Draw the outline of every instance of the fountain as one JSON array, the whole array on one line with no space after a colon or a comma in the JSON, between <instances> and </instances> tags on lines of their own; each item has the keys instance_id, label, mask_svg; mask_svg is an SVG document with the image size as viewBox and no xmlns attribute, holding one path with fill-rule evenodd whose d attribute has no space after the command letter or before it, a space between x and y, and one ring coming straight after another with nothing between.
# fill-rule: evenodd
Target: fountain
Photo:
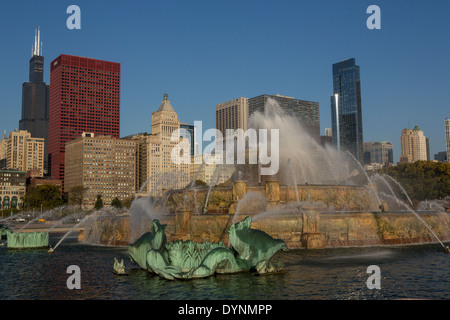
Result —
<instances>
[{"instance_id":1,"label":"fountain","mask_svg":"<svg viewBox=\"0 0 450 320\"><path fill-rule=\"evenodd\" d=\"M46 232L13 232L7 231L7 245L8 249L34 249L47 248L49 244L49 234Z\"/></svg>"},{"instance_id":2,"label":"fountain","mask_svg":"<svg viewBox=\"0 0 450 320\"><path fill-rule=\"evenodd\" d=\"M222 166L224 165L218 165L215 170L210 182L208 191L204 205L202 212L204 214L208 211L208 207L209 199L212 187L218 183L222 169Z\"/></svg>"},{"instance_id":3,"label":"fountain","mask_svg":"<svg viewBox=\"0 0 450 320\"><path fill-rule=\"evenodd\" d=\"M156 274L168 280L181 279L203 278L218 273L228 274L246 271L253 271L258 273L279 272L282 268L282 263L273 261L274 254L280 250L287 250L286 244L281 239L274 239L263 231L251 228L251 218L247 217L240 222L232 225L229 230L232 249L226 247L221 243L207 243L185 242L179 241L166 244L165 227L157 220L153 220L151 232L145 234L134 243L128 246L128 251L131 259L143 269Z\"/></svg>"},{"instance_id":4,"label":"fountain","mask_svg":"<svg viewBox=\"0 0 450 320\"><path fill-rule=\"evenodd\" d=\"M332 148L321 146L306 134L296 119L285 115L274 102L268 114L255 113L249 120L249 128L280 128L280 167L278 173L272 176L260 176L259 164L237 165L235 173L226 183L216 186L216 178L222 167L217 166L213 178L207 186L195 186L195 179L182 189L168 189L159 197L137 197L133 203L129 214L113 220L96 220L100 225L86 227L85 233L89 233L89 228L94 228L103 234L94 243L123 245L135 242L151 228L152 221L157 220L163 225L168 244L178 241L191 241L197 243L231 243L228 231L242 216L249 216L254 226L275 238L282 239L288 248L327 248L345 246L375 246L435 242L443 244L450 239L450 217L444 209L417 212L412 206L405 206L394 193L391 178L379 176L369 177L360 163L349 154L339 152ZM122 240L119 244L116 240L119 234ZM391 210L397 206L404 211ZM446 208L449 204L443 204L438 208ZM250 157L247 151L246 160Z\"/></svg>"}]
</instances>

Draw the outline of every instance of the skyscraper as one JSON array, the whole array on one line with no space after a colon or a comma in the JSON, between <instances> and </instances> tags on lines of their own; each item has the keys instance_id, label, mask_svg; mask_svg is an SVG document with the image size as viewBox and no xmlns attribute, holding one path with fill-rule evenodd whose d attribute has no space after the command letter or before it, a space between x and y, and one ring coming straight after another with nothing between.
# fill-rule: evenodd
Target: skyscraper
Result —
<instances>
[{"instance_id":1,"label":"skyscraper","mask_svg":"<svg viewBox=\"0 0 450 320\"><path fill-rule=\"evenodd\" d=\"M190 155L193 156L196 154L196 127L187 123L180 123L180 129L184 129L186 131L181 133L183 134L181 135L186 134L186 137L189 138L190 148Z\"/></svg>"},{"instance_id":2,"label":"skyscraper","mask_svg":"<svg viewBox=\"0 0 450 320\"><path fill-rule=\"evenodd\" d=\"M447 162L450 162L450 119L446 118L448 119L445 119L445 130L446 144Z\"/></svg>"},{"instance_id":3,"label":"skyscraper","mask_svg":"<svg viewBox=\"0 0 450 320\"><path fill-rule=\"evenodd\" d=\"M83 132L91 132L97 135L106 135L115 138L120 138L120 63L111 62L82 57L67 55L62 54L51 62L49 112L49 165L51 177L64 181L65 142L78 138Z\"/></svg>"},{"instance_id":4,"label":"skyscraper","mask_svg":"<svg viewBox=\"0 0 450 320\"><path fill-rule=\"evenodd\" d=\"M242 97L225 102L216 105L215 111L216 117L216 127L223 135L225 137L227 129L234 129L232 130L240 129L247 130L248 114L248 98Z\"/></svg>"},{"instance_id":5,"label":"skyscraper","mask_svg":"<svg viewBox=\"0 0 450 320\"><path fill-rule=\"evenodd\" d=\"M32 48L29 70L29 81L22 84L22 111L21 118L19 122L19 129L28 131L33 138L44 138L44 171L48 170L47 156L48 152L48 132L49 110L49 86L44 81L44 58L42 55L42 43L40 40L40 28L35 33L35 40L34 45Z\"/></svg>"},{"instance_id":6,"label":"skyscraper","mask_svg":"<svg viewBox=\"0 0 450 320\"><path fill-rule=\"evenodd\" d=\"M264 112L269 105L268 103L269 99L275 100L284 111L287 114L297 118L299 122L303 125L306 132L317 141L320 142L320 120L319 103L315 102L297 99L291 97L275 94L277 95L262 95L248 99L248 106L249 118L255 111Z\"/></svg>"},{"instance_id":7,"label":"skyscraper","mask_svg":"<svg viewBox=\"0 0 450 320\"><path fill-rule=\"evenodd\" d=\"M417 161L424 161L428 160L427 151L427 145L426 138L420 129L417 125L412 129L403 129L401 137L401 150L400 163L413 163Z\"/></svg>"},{"instance_id":8,"label":"skyscraper","mask_svg":"<svg viewBox=\"0 0 450 320\"><path fill-rule=\"evenodd\" d=\"M341 151L348 151L357 159L361 162L363 161L363 138L362 117L361 96L360 73L360 67L355 64L355 59L351 58L332 65L333 81L333 94L330 99L331 105L332 130L333 144Z\"/></svg>"},{"instance_id":9,"label":"skyscraper","mask_svg":"<svg viewBox=\"0 0 450 320\"><path fill-rule=\"evenodd\" d=\"M6 164L7 169L23 171L36 170L39 172L39 176L43 177L44 167L44 138L33 138L30 133L24 130L17 131L17 129L10 133L7 141Z\"/></svg>"},{"instance_id":10,"label":"skyscraper","mask_svg":"<svg viewBox=\"0 0 450 320\"><path fill-rule=\"evenodd\" d=\"M161 195L164 188L183 188L190 182L189 177L190 164L173 162L172 153L183 140L180 136L176 140L172 140L174 132L180 129L180 122L177 114L172 106L167 94L164 94L161 104L157 111L152 112L152 133L138 138L140 140L137 144L137 155L139 160L136 165L139 172L135 175L138 181L136 190L140 190L140 195L148 195L150 191L155 195ZM191 156L187 155L190 161Z\"/></svg>"}]
</instances>

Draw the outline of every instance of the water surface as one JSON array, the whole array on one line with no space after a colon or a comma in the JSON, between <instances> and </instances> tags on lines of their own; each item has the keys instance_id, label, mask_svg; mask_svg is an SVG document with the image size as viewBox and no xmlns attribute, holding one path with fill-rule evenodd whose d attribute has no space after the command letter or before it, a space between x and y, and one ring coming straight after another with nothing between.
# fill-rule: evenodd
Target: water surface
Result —
<instances>
[{"instance_id":1,"label":"water surface","mask_svg":"<svg viewBox=\"0 0 450 320\"><path fill-rule=\"evenodd\" d=\"M284 263L286 272L278 274L259 276L248 273L229 275L218 275L203 279L184 281L169 281L141 270L129 260L126 248L95 246L79 243L75 234L66 238L52 255L45 250L12 251L0 246L0 300L19 299L85 299L102 300L106 299L139 300L147 299L156 300L204 300L208 299L223 300L270 300L315 299L351 300L420 299L450 299L448 253L446 255L439 244L404 246L345 248L338 248L319 250L293 250L278 253L277 257ZM366 283L369 276L366 269L371 265L378 265L381 271L381 290L368 290ZM66 281L71 275L66 272L69 265L78 265L81 271L81 290L71 290L67 288ZM129 276L117 276L112 273L114 258L124 259ZM50 243L54 245L62 238L63 234L50 234Z\"/></svg>"}]
</instances>

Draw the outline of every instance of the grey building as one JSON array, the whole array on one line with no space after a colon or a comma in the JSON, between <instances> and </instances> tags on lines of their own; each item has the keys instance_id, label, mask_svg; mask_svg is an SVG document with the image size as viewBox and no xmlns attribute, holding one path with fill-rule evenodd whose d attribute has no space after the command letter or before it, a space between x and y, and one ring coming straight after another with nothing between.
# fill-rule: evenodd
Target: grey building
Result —
<instances>
[{"instance_id":1,"label":"grey building","mask_svg":"<svg viewBox=\"0 0 450 320\"><path fill-rule=\"evenodd\" d=\"M439 161L443 163L447 162L447 153L446 151L442 151L435 154L434 155L434 159L435 161Z\"/></svg>"},{"instance_id":2,"label":"grey building","mask_svg":"<svg viewBox=\"0 0 450 320\"><path fill-rule=\"evenodd\" d=\"M196 134L196 130L194 125L191 125L187 123L180 123L180 129L185 129L189 133L190 151L190 155L193 156L195 155Z\"/></svg>"},{"instance_id":3,"label":"grey building","mask_svg":"<svg viewBox=\"0 0 450 320\"><path fill-rule=\"evenodd\" d=\"M44 81L44 58L42 55L42 45L40 42L40 31L38 30L35 36L35 43L32 49L32 56L29 62L30 66L29 71L29 81L22 84L22 109L21 118L19 122L19 129L29 131L33 138L44 138L44 171L47 172L48 168L48 132L49 110L49 86Z\"/></svg>"},{"instance_id":4,"label":"grey building","mask_svg":"<svg viewBox=\"0 0 450 320\"><path fill-rule=\"evenodd\" d=\"M286 113L297 118L304 127L308 133L320 143L320 120L319 103L315 102L297 99L291 97L279 95L262 95L249 99L248 102L249 117L256 111L264 112L268 104L268 100L271 99L275 100Z\"/></svg>"},{"instance_id":5,"label":"grey building","mask_svg":"<svg viewBox=\"0 0 450 320\"><path fill-rule=\"evenodd\" d=\"M355 59L351 58L332 65L333 89L333 94L330 99L331 101L331 112L333 144L342 152L348 151L357 159L361 162L363 161L363 137L362 118L361 95L360 72L360 67L355 64Z\"/></svg>"},{"instance_id":6,"label":"grey building","mask_svg":"<svg viewBox=\"0 0 450 320\"><path fill-rule=\"evenodd\" d=\"M393 163L393 144L389 141L382 141L380 142L370 142L364 143L364 163L367 164L374 164L374 163L382 165Z\"/></svg>"}]
</instances>

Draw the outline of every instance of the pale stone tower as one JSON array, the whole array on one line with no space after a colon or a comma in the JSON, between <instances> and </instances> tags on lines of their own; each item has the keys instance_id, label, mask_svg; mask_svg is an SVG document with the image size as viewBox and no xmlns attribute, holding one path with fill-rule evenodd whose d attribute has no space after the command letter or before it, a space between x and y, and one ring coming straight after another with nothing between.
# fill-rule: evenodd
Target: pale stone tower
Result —
<instances>
[{"instance_id":1,"label":"pale stone tower","mask_svg":"<svg viewBox=\"0 0 450 320\"><path fill-rule=\"evenodd\" d=\"M146 166L147 170L146 180L147 184L141 191L141 195L161 196L163 189L183 188L190 182L189 177L189 164L178 164L173 162L172 155L172 151L177 147L181 140L179 136L172 140L172 135L174 131L180 129L180 122L177 115L168 98L168 94L164 94L163 100L158 110L152 113L152 134L145 137L146 139L146 148L142 148L146 153L146 157L140 157L146 161L146 164L141 164L141 167ZM145 181L140 181L142 187Z\"/></svg>"}]
</instances>

